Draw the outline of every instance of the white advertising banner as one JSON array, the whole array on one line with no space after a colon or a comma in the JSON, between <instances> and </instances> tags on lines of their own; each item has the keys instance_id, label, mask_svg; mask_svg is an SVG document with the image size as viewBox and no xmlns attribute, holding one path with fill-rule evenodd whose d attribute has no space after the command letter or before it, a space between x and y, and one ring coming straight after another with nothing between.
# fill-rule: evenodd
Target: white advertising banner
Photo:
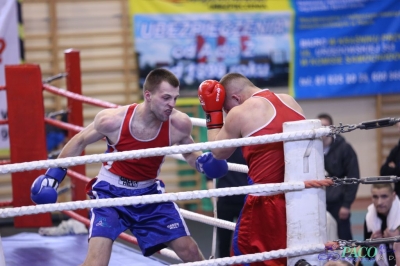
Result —
<instances>
[{"instance_id":1,"label":"white advertising banner","mask_svg":"<svg viewBox=\"0 0 400 266\"><path fill-rule=\"evenodd\" d=\"M20 47L18 31L17 0L0 0L0 86L5 85L5 65L16 64L20 64ZM6 156L9 152L9 144L8 125L0 125L0 156ZM7 119L7 106L6 93L3 89L0 93L0 120L4 120Z\"/></svg>"}]
</instances>

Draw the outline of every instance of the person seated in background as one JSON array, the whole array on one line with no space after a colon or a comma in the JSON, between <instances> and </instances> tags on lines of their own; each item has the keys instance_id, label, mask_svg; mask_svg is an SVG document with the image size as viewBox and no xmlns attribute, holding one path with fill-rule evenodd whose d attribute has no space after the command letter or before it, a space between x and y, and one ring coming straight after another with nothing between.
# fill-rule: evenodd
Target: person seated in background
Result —
<instances>
[{"instance_id":1,"label":"person seated in background","mask_svg":"<svg viewBox=\"0 0 400 266\"><path fill-rule=\"evenodd\" d=\"M324 164L326 175L330 177L345 178L360 178L360 174L357 155L352 147L341 135L337 135L335 140L330 136L322 136L324 157ZM336 187L330 186L326 188L326 195L327 211L329 211L336 220L338 228L338 235L339 239L348 240L352 240L351 224L350 221L351 212L350 208L355 199L358 188L358 184L351 184L353 185L338 186ZM333 118L327 113L316 116L321 120L321 126L328 126L333 125Z\"/></svg>"},{"instance_id":2,"label":"person seated in background","mask_svg":"<svg viewBox=\"0 0 400 266\"><path fill-rule=\"evenodd\" d=\"M368 208L364 224L364 239L371 239L393 237L400 235L400 202L398 197L394 191L392 184L388 183L384 183L382 184L373 184L371 190L372 200L372 204L368 206ZM393 245L383 244L378 246L380 251L385 250L386 256L376 256L374 265L380 265L378 266L386 265L393 266L397 264L393 258Z\"/></svg>"},{"instance_id":3,"label":"person seated in background","mask_svg":"<svg viewBox=\"0 0 400 266\"><path fill-rule=\"evenodd\" d=\"M46 123L45 127L46 137L46 148L48 153L62 148L66 142L68 134L68 131L60 128L56 126ZM63 122L67 122L68 114L67 112L54 112L47 115L50 118L59 120Z\"/></svg>"},{"instance_id":4,"label":"person seated in background","mask_svg":"<svg viewBox=\"0 0 400 266\"><path fill-rule=\"evenodd\" d=\"M217 205L217 218L225 220L235 222L239 216L245 200L246 194L241 195L227 196L218 198ZM244 186L248 186L247 179L247 174L235 171L228 171L227 175L221 178L217 179L217 188L222 188ZM218 253L221 258L230 256L230 252L231 246L232 241L233 231L227 229L219 228L217 229L218 243ZM246 162L244 158L240 146L234 152L227 160L229 162L239 164L246 165ZM212 180L208 179L207 184L208 189L213 188L213 184Z\"/></svg>"},{"instance_id":5,"label":"person seated in background","mask_svg":"<svg viewBox=\"0 0 400 266\"><path fill-rule=\"evenodd\" d=\"M381 176L387 176L391 175L400 176L400 139L399 142L390 152L384 164L381 166L380 173ZM400 197L400 182L396 182L398 183L395 183L395 189L396 195ZM400 122L396 124L396 125L400 133Z\"/></svg>"}]
</instances>

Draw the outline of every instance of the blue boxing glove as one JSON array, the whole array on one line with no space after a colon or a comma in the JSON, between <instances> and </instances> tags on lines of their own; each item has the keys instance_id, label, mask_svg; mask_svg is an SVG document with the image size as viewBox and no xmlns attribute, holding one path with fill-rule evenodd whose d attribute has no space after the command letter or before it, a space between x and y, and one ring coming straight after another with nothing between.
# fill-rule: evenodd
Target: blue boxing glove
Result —
<instances>
[{"instance_id":1,"label":"blue boxing glove","mask_svg":"<svg viewBox=\"0 0 400 266\"><path fill-rule=\"evenodd\" d=\"M222 177L226 175L228 171L228 165L226 160L221 160L214 158L211 152L207 152L199 156L196 160L196 169L201 173L205 174L208 178L212 178L213 179Z\"/></svg>"},{"instance_id":2,"label":"blue boxing glove","mask_svg":"<svg viewBox=\"0 0 400 266\"><path fill-rule=\"evenodd\" d=\"M55 203L57 200L57 191L58 185L62 182L66 175L67 169L59 167L61 168L50 168L46 171L45 175L41 175L37 178L35 180L32 185L31 190L31 198L34 203L38 204L42 204Z\"/></svg>"}]
</instances>

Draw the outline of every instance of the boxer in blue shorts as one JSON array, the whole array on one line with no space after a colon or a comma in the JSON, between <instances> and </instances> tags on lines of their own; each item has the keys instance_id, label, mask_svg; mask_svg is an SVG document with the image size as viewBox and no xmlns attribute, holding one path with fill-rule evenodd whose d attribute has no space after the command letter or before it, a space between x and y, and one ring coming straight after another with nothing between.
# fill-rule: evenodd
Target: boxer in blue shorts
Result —
<instances>
[{"instance_id":1,"label":"boxer in blue shorts","mask_svg":"<svg viewBox=\"0 0 400 266\"><path fill-rule=\"evenodd\" d=\"M183 236L189 236L190 234L177 205L173 202L163 202L161 203L111 207L95 208L91 209L91 228L90 237L105 237L114 240L123 232L129 228L134 236L135 235L144 256L149 256L167 246L163 244ZM160 180L154 179L133 184L129 182L119 182L121 178L102 168L89 193L90 196L97 199L158 194L164 193L164 183Z\"/></svg>"},{"instance_id":2,"label":"boxer in blue shorts","mask_svg":"<svg viewBox=\"0 0 400 266\"><path fill-rule=\"evenodd\" d=\"M94 121L69 141L61 151L59 158L77 156L81 155L86 146L104 138L107 142L107 152L111 153L116 152L194 143L191 136L192 124L190 118L185 114L175 109L176 101L179 95L179 80L169 71L165 69L155 69L148 74L145 81L143 90L144 102L101 111L95 116ZM204 258L196 243L190 236L189 232L176 204L171 202L124 206L92 208L89 232L89 249L83 265L109 265L113 241L128 228L137 238L141 249L144 256L149 256L165 247L171 248L185 262L200 261ZM154 157L104 162L97 177L88 184L88 195L94 199L113 198L154 194L160 194L164 192L164 184L157 178L164 160L164 155ZM57 201L57 188L64 178L67 170L63 168L49 168L45 174L38 177L34 182L31 189L31 198L37 204L53 203ZM228 171L226 160L216 160L211 153L192 152L183 155L189 165L211 178L223 177Z\"/></svg>"}]
</instances>

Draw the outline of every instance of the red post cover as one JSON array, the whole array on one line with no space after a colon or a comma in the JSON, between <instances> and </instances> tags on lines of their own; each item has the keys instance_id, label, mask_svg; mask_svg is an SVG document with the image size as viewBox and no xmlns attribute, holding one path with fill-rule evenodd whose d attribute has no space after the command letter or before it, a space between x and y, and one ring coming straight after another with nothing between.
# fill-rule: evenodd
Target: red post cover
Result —
<instances>
[{"instance_id":1,"label":"red post cover","mask_svg":"<svg viewBox=\"0 0 400 266\"><path fill-rule=\"evenodd\" d=\"M39 65L27 64L23 65L11 65L5 66L5 71L6 89L8 109L8 118L10 145L10 155L11 163L17 163L41 160L47 160L45 131L44 112L41 71ZM34 205L30 198L30 189L33 182L39 175L44 174L45 169L12 173L12 182L13 206L16 207ZM39 227L52 226L51 215L49 212L44 214L33 215L14 217L14 227Z\"/></svg>"}]
</instances>

